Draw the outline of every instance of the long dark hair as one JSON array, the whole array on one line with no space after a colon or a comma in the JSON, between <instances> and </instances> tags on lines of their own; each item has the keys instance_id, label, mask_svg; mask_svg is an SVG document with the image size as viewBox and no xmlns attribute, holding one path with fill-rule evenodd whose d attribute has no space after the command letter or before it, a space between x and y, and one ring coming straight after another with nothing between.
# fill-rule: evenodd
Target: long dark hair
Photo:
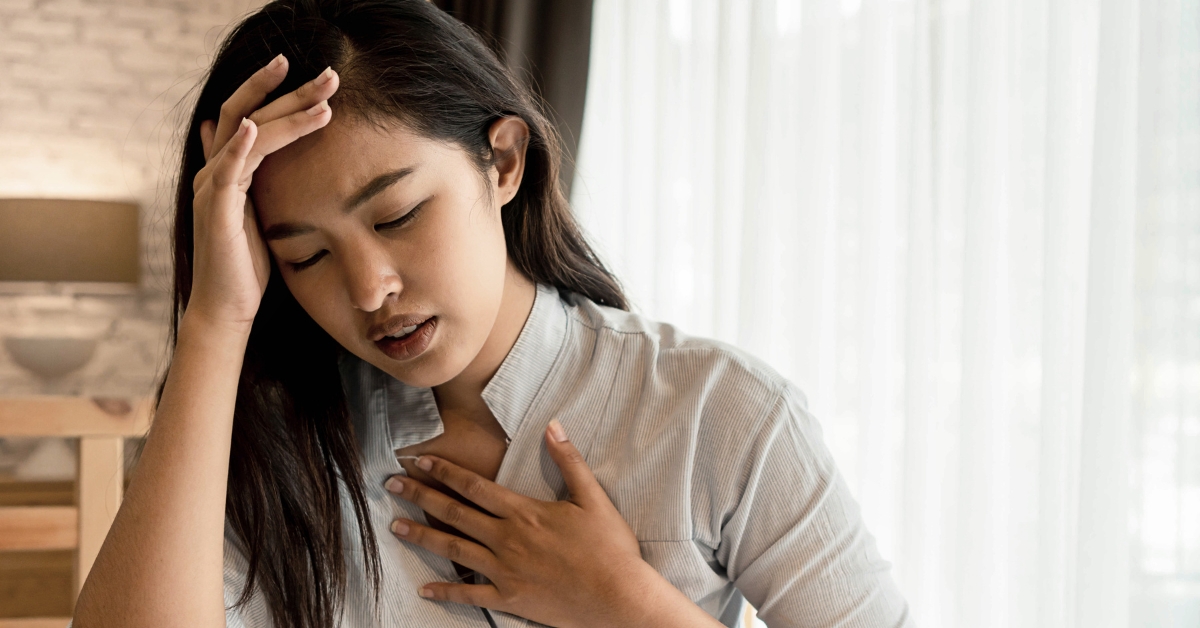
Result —
<instances>
[{"instance_id":1,"label":"long dark hair","mask_svg":"<svg viewBox=\"0 0 1200 628\"><path fill-rule=\"evenodd\" d=\"M276 0L243 20L222 43L201 92L187 131L178 183L174 229L174 279L173 344L191 291L193 250L193 178L205 163L199 131L200 121L218 118L221 105L251 74L282 52L290 61L288 77L266 102L296 89L329 65L339 72L342 84L330 103L336 114L349 112L379 124L399 123L427 137L450 142L467 152L483 172L494 163L487 130L500 116L519 115L530 127L523 181L515 198L504 208L502 219L509 258L526 277L625 310L628 304L618 283L589 247L569 209L559 183L560 142L530 89L509 73L475 33L424 0ZM226 508L227 519L248 560L248 576L239 603L246 602L257 585L277 624L307 628L333 627L344 598L347 578L340 503L345 492L357 520L369 578L378 596L380 572L376 540L369 524L360 459L336 364L338 345L299 307L274 267L249 339L239 382L233 427Z\"/></svg>"}]
</instances>

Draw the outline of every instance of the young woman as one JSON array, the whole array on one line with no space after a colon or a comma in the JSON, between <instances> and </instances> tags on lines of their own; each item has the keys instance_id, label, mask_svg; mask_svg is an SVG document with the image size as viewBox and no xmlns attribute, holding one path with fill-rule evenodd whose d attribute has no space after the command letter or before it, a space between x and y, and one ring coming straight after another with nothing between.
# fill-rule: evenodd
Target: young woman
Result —
<instances>
[{"instance_id":1,"label":"young woman","mask_svg":"<svg viewBox=\"0 0 1200 628\"><path fill-rule=\"evenodd\" d=\"M224 42L200 94L184 147L176 215L174 354L137 472L76 605L78 628L186 626L733 626L746 596L769 626L905 626L909 615L796 388L752 356L629 313L622 291L583 239L559 188L559 144L534 99L470 31L423 0L278 0L245 19Z\"/></svg>"}]
</instances>

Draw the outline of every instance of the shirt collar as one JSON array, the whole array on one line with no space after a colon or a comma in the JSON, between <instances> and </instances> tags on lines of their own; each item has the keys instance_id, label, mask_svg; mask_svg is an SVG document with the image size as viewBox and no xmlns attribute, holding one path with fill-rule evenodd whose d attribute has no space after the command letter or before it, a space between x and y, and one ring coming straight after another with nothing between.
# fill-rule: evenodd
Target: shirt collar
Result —
<instances>
[{"instance_id":1,"label":"shirt collar","mask_svg":"<svg viewBox=\"0 0 1200 628\"><path fill-rule=\"evenodd\" d=\"M482 392L481 396L511 441L547 378L565 340L567 317L565 307L555 287L539 284L531 311L514 345L497 371ZM386 413L392 439L392 449L397 449L430 439L442 433L443 427L431 388L414 388L380 372L386 392Z\"/></svg>"},{"instance_id":2,"label":"shirt collar","mask_svg":"<svg viewBox=\"0 0 1200 628\"><path fill-rule=\"evenodd\" d=\"M482 391L482 397L510 439L514 437L536 396L543 386L562 347L566 331L566 310L555 287L539 284L532 309L519 337L496 373Z\"/></svg>"}]
</instances>

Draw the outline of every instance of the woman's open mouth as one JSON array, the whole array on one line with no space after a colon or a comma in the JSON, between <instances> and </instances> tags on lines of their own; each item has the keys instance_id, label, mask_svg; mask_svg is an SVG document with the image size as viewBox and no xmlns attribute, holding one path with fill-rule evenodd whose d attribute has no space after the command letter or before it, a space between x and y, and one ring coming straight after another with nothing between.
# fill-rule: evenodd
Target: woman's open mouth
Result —
<instances>
[{"instance_id":1,"label":"woman's open mouth","mask_svg":"<svg viewBox=\"0 0 1200 628\"><path fill-rule=\"evenodd\" d=\"M385 336L374 343L384 353L394 360L406 360L418 356L426 350L435 332L437 324L437 317L432 317L419 324L403 328L391 335Z\"/></svg>"}]
</instances>

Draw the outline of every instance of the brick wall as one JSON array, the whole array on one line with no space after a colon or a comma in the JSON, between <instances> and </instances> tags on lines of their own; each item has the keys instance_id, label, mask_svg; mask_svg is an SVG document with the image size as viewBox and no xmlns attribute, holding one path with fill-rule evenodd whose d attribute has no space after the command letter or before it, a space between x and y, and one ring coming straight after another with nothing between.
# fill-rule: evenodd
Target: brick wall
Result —
<instances>
[{"instance_id":1,"label":"brick wall","mask_svg":"<svg viewBox=\"0 0 1200 628\"><path fill-rule=\"evenodd\" d=\"M188 112L189 95L230 23L263 3L257 0L0 0L0 196L17 196L128 199L139 201L143 210L143 286L149 290L164 290L167 265L166 225L177 146L175 134Z\"/></svg>"},{"instance_id":2,"label":"brick wall","mask_svg":"<svg viewBox=\"0 0 1200 628\"><path fill-rule=\"evenodd\" d=\"M8 352L0 349L0 395L45 393L125 396L148 394L165 363L169 249L167 236L174 170L177 166L177 132L189 113L193 90L230 23L260 5L263 0L0 0L0 196L118 199L138 201L142 210L142 290L138 295L96 296L56 296L0 294L0 336L74 333L95 326L100 343L90 363L61 381L44 382L14 363Z\"/></svg>"}]
</instances>

